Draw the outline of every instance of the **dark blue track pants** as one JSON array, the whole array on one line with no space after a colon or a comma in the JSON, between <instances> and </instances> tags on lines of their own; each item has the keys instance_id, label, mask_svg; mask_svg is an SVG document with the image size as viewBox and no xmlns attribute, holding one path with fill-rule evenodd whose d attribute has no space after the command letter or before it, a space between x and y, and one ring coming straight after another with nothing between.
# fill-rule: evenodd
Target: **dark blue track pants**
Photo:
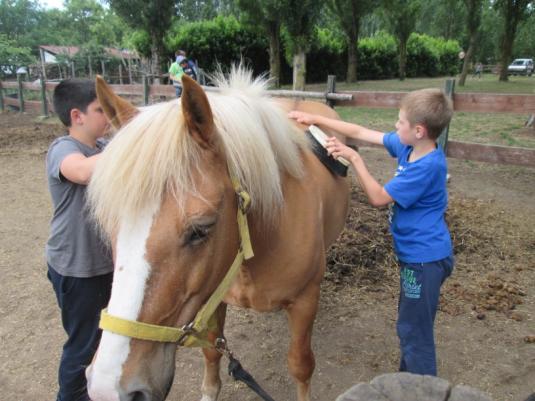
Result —
<instances>
[{"instance_id":1,"label":"dark blue track pants","mask_svg":"<svg viewBox=\"0 0 535 401\"><path fill-rule=\"evenodd\" d=\"M400 262L400 293L398 311L397 332L400 342L401 353L400 364L400 370L416 374L437 375L434 335L434 322L438 305L441 285L452 272L455 259L451 256L438 261L427 263L410 263Z\"/></svg>"},{"instance_id":2,"label":"dark blue track pants","mask_svg":"<svg viewBox=\"0 0 535 401\"><path fill-rule=\"evenodd\" d=\"M101 332L98 328L99 319L101 310L107 306L111 293L112 273L88 278L80 278L61 275L48 265L48 277L52 284L55 292L58 304L61 310L62 323L68 338L63 347L58 376L59 386L57 401L84 401L89 399L87 393L87 384L85 376L85 369L91 361L99 343Z\"/></svg>"}]
</instances>

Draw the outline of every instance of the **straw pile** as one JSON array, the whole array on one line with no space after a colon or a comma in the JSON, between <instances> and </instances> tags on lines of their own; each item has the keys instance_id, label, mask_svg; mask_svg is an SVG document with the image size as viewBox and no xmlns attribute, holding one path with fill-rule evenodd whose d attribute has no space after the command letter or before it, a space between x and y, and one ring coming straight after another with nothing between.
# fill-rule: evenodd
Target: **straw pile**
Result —
<instances>
[{"instance_id":1,"label":"straw pile","mask_svg":"<svg viewBox=\"0 0 535 401\"><path fill-rule=\"evenodd\" d=\"M523 274L532 274L535 270L535 233L529 222L513 221L511 214L505 212L492 202L462 198L454 194L450 196L449 209L446 217L452 236L456 261L454 273L442 288L441 310L454 315L474 309L478 318L485 318L485 311L503 312L513 319L521 320L523 315L513 312L517 305L522 304L526 293L521 283ZM343 286L352 286L368 292L399 292L397 263L392 248L392 239L388 229L387 209L373 209L368 203L361 189L353 185L351 193L350 211L345 229L338 240L330 249L327 256L326 291L335 291Z\"/></svg>"}]
</instances>

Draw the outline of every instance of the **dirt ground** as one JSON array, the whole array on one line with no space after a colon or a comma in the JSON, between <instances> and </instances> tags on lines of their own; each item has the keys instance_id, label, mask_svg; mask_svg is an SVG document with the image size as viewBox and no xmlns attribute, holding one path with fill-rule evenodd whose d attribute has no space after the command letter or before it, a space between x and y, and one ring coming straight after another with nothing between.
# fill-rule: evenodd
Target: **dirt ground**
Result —
<instances>
[{"instance_id":1,"label":"dirt ground","mask_svg":"<svg viewBox=\"0 0 535 401\"><path fill-rule=\"evenodd\" d=\"M436 324L439 375L454 384L465 384L484 390L496 401L523 401L535 388L535 169L450 160L450 207L448 219L455 243L457 265L453 275L445 285ZM6 113L0 115L0 265L1 269L0 292L0 400L21 401L53 400L56 389L56 371L64 337L54 296L45 274L44 250L51 210L44 172L44 160L47 146L62 130L58 124L50 121L38 122L35 116ZM317 364L312 386L313 400L330 401L357 382L370 380L377 374L397 371L398 345L395 329L397 297L397 272L393 262L384 211L374 210L364 204L361 192L355 187L352 196L352 210L346 230L329 255L329 264L313 338ZM230 345L241 362L276 400L294 400L296 392L286 367L287 334L286 319L282 313L262 314L230 308L226 332ZM199 399L202 364L198 350L180 349L177 353L177 371L169 399L173 401ZM379 150L362 149L361 153L375 176L384 182L394 172L394 162ZM258 399L251 392L228 377L224 366L221 400L246 401Z\"/></svg>"}]
</instances>

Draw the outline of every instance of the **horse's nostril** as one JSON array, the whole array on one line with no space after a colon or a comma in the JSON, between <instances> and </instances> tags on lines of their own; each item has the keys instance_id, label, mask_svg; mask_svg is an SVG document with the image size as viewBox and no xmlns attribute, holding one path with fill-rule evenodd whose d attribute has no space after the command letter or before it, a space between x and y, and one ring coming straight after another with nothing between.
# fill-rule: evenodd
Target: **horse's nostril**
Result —
<instances>
[{"instance_id":1,"label":"horse's nostril","mask_svg":"<svg viewBox=\"0 0 535 401\"><path fill-rule=\"evenodd\" d=\"M150 397L144 392L140 391L137 391L130 394L130 396L132 398L128 398L132 401L150 401Z\"/></svg>"}]
</instances>

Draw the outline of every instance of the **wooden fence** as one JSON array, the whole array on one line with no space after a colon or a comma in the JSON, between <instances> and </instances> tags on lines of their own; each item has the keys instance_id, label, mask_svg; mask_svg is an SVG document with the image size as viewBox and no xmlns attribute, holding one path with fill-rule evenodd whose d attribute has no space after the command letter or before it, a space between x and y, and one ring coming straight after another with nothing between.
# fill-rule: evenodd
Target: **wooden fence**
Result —
<instances>
[{"instance_id":1,"label":"wooden fence","mask_svg":"<svg viewBox=\"0 0 535 401\"><path fill-rule=\"evenodd\" d=\"M454 93L454 80L447 80L445 90L452 98L455 111L498 113L515 113L527 115L535 113L535 95L518 95L475 93ZM332 106L366 107L375 108L398 108L401 100L407 92L372 92L368 91L336 92L334 77L330 76L327 85L327 90L323 92L302 92L279 90L268 91L272 96L322 99ZM447 131L442 135L443 145L448 157L468 160L535 167L535 149L487 145L447 140ZM43 82L37 83L19 82L0 82L0 111L9 105L17 107L21 112L29 110L39 111L46 116L52 108L49 93L58 83ZM176 90L170 85L150 85L145 77L142 85L111 85L114 91L121 96L141 98L144 105L154 102L158 102L168 98L174 98ZM41 100L28 101L23 98L24 90L39 91ZM16 89L17 97L4 97L4 89ZM369 146L369 144L350 139L350 143L360 146ZM218 88L204 87L208 91L216 91Z\"/></svg>"}]
</instances>

